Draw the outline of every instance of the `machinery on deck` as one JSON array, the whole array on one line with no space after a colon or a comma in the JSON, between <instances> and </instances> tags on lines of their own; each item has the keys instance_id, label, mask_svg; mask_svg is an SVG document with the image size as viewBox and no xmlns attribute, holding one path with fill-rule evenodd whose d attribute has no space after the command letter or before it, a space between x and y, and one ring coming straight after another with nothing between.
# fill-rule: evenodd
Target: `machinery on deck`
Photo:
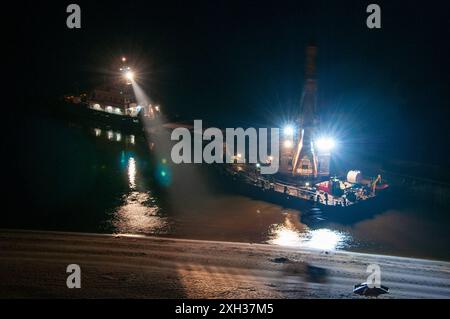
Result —
<instances>
[{"instance_id":1,"label":"machinery on deck","mask_svg":"<svg viewBox=\"0 0 450 319\"><path fill-rule=\"evenodd\" d=\"M378 196L378 191L388 188L388 184L383 181L380 175L372 179L368 179L363 177L360 171L348 171L346 178L333 177L316 183L305 182L297 183L289 183L282 179L278 179L262 175L249 164L232 164L226 170L226 174L234 180L239 188L244 189L253 196L259 197L264 200L272 201L293 207L304 205L320 206L323 211L346 210L351 207L359 206L359 204L368 202Z\"/></svg>"}]
</instances>

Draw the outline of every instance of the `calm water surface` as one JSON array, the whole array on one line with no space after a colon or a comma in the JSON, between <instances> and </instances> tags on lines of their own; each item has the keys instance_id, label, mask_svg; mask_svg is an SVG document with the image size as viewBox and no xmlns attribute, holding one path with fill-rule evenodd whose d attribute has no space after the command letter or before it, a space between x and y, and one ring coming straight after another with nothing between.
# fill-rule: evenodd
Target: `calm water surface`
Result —
<instances>
[{"instance_id":1,"label":"calm water surface","mask_svg":"<svg viewBox=\"0 0 450 319\"><path fill-rule=\"evenodd\" d=\"M102 127L81 126L46 117L41 116L24 121L20 134L10 136L19 147L16 163L7 169L15 194L11 199L17 210L3 211L2 228L16 228L71 231L140 234L199 239L269 243L282 246L305 247L332 250L338 249L408 256L450 259L450 243L447 210L423 203L417 204L412 199L399 206L366 216L364 212L360 212L360 219L351 223L327 220L327 216L307 216L298 210L286 209L280 206L225 191L205 167L192 165L174 166L168 161L167 147L158 147L162 142L147 143L142 137Z\"/></svg>"}]
</instances>

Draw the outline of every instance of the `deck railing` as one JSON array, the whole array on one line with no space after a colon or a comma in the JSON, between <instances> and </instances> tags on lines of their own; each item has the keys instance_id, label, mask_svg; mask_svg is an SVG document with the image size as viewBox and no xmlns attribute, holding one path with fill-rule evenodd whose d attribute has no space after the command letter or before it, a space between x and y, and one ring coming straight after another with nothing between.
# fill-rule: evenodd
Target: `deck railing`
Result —
<instances>
[{"instance_id":1,"label":"deck railing","mask_svg":"<svg viewBox=\"0 0 450 319\"><path fill-rule=\"evenodd\" d=\"M244 170L237 171L231 168L232 172L244 180L243 182L259 187L277 192L287 194L285 195L301 198L307 200L316 201L319 197L319 201L322 205L333 206L344 205L349 206L355 203L341 197L336 197L330 194L327 195L327 201L324 193L316 190L312 190L301 188L293 184L288 183L277 180L270 180L254 173L251 173ZM359 199L363 200L368 198L370 196L366 196L366 198L361 197Z\"/></svg>"}]
</instances>

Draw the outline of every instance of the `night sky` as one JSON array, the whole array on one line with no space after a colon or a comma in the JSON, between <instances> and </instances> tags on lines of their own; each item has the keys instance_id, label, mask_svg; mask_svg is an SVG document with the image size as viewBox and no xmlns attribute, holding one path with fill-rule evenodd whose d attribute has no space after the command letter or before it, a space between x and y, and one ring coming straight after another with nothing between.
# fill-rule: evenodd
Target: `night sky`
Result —
<instances>
[{"instance_id":1,"label":"night sky","mask_svg":"<svg viewBox=\"0 0 450 319\"><path fill-rule=\"evenodd\" d=\"M318 79L318 106L325 124L349 140L375 151L388 150L397 157L449 165L450 72L449 63L450 15L444 1L275 1L149 1L96 2L90 1L59 1L53 4L33 1L18 3L13 27L8 32L13 46L14 84L21 102L12 108L15 115L22 116L24 110L31 107L30 100L58 98L63 94L86 90L102 81L115 61L125 54L133 62L140 75L140 81L151 98L162 105L163 110L189 119L198 118L218 126L256 126L281 125L298 111L304 76L305 47L312 40L318 45L317 75ZM82 29L72 31L66 27L66 6L71 2L79 3L82 13ZM377 2L382 8L382 30L371 30L366 27L366 5Z\"/></svg>"}]
</instances>

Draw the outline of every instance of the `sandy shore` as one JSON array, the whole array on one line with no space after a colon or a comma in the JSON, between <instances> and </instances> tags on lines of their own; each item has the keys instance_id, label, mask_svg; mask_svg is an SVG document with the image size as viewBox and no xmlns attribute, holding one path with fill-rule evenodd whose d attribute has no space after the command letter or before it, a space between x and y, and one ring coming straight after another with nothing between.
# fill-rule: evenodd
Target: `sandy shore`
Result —
<instances>
[{"instance_id":1,"label":"sandy shore","mask_svg":"<svg viewBox=\"0 0 450 319\"><path fill-rule=\"evenodd\" d=\"M450 266L448 262L343 252L328 252L285 248L270 245L124 236L72 233L0 230L0 298L52 298L56 297L65 298L360 298L352 293L353 285L365 281L367 264L377 263L381 268L382 284L390 287L390 293L379 298L450 298ZM78 264L81 268L81 289L70 289L66 288L67 264Z\"/></svg>"}]
</instances>

